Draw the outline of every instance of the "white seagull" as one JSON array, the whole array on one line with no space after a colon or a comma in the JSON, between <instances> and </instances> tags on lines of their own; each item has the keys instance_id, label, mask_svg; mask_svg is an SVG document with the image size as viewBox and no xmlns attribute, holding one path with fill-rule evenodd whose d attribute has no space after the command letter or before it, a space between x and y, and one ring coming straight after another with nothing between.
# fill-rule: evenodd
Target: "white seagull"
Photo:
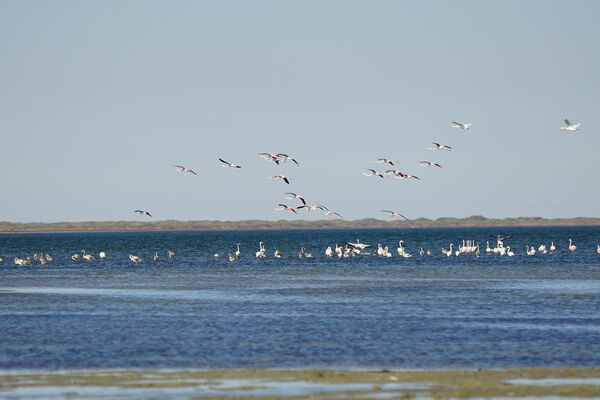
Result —
<instances>
[{"instance_id":1,"label":"white seagull","mask_svg":"<svg viewBox=\"0 0 600 400\"><path fill-rule=\"evenodd\" d=\"M422 161L418 164L421 166L434 166L439 168L443 168L440 164L427 161Z\"/></svg>"},{"instance_id":2,"label":"white seagull","mask_svg":"<svg viewBox=\"0 0 600 400\"><path fill-rule=\"evenodd\" d=\"M563 130L571 131L575 131L579 130L581 123L573 124L572 125L568 119L565 119L564 121L566 125L567 126L561 126L560 129Z\"/></svg>"},{"instance_id":3,"label":"white seagull","mask_svg":"<svg viewBox=\"0 0 600 400\"><path fill-rule=\"evenodd\" d=\"M194 171L190 169L180 165L175 165L174 167L175 171L180 172L186 172L190 173L194 175L197 175Z\"/></svg>"},{"instance_id":4,"label":"white seagull","mask_svg":"<svg viewBox=\"0 0 600 400\"><path fill-rule=\"evenodd\" d=\"M132 212L137 213L141 215L146 215L152 217L152 216L149 212L144 210L137 209Z\"/></svg>"},{"instance_id":5,"label":"white seagull","mask_svg":"<svg viewBox=\"0 0 600 400\"><path fill-rule=\"evenodd\" d=\"M436 149L451 151L452 147L435 142L431 142L437 147L428 147L428 150L438 150Z\"/></svg>"},{"instance_id":6,"label":"white seagull","mask_svg":"<svg viewBox=\"0 0 600 400\"><path fill-rule=\"evenodd\" d=\"M473 123L467 123L465 124L454 121L452 121L453 123L454 124L450 126L454 128L459 128L464 130L468 130L472 124Z\"/></svg>"},{"instance_id":7,"label":"white seagull","mask_svg":"<svg viewBox=\"0 0 600 400\"><path fill-rule=\"evenodd\" d=\"M290 184L289 179L287 176L281 175L277 175L269 177L271 179L282 179L286 184Z\"/></svg>"},{"instance_id":8,"label":"white seagull","mask_svg":"<svg viewBox=\"0 0 600 400\"><path fill-rule=\"evenodd\" d=\"M228 167L234 168L239 170L240 168L241 170L241 166L237 165L233 163L230 163L220 158L218 159L223 163L222 166L223 167L227 168Z\"/></svg>"},{"instance_id":9,"label":"white seagull","mask_svg":"<svg viewBox=\"0 0 600 400\"><path fill-rule=\"evenodd\" d=\"M390 217L393 218L395 217L400 219L401 218L405 218L403 219L408 220L408 218L401 214L397 212L390 210L382 210L380 211L390 213Z\"/></svg>"}]
</instances>

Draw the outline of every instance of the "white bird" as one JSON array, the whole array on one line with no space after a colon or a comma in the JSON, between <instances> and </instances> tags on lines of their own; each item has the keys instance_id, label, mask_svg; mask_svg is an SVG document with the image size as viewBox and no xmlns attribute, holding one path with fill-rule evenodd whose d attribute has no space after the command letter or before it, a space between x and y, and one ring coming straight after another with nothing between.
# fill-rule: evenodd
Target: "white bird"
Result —
<instances>
[{"instance_id":1,"label":"white bird","mask_svg":"<svg viewBox=\"0 0 600 400\"><path fill-rule=\"evenodd\" d=\"M429 147L428 150L438 150L436 149L451 151L452 147L438 143L434 142L432 142L436 147L433 148Z\"/></svg>"},{"instance_id":2,"label":"white bird","mask_svg":"<svg viewBox=\"0 0 600 400\"><path fill-rule=\"evenodd\" d=\"M532 246L530 247L526 246L526 251L527 255L531 256L535 255L536 251L534 247Z\"/></svg>"},{"instance_id":3,"label":"white bird","mask_svg":"<svg viewBox=\"0 0 600 400\"><path fill-rule=\"evenodd\" d=\"M368 176L377 176L381 178L385 178L384 174L378 172L373 169L366 169L371 172L368 173L362 172L363 175Z\"/></svg>"},{"instance_id":4,"label":"white bird","mask_svg":"<svg viewBox=\"0 0 600 400\"><path fill-rule=\"evenodd\" d=\"M465 124L454 121L452 121L453 123L454 124L450 126L454 128L459 128L465 130L469 130L472 124L473 123L467 123Z\"/></svg>"},{"instance_id":5,"label":"white bird","mask_svg":"<svg viewBox=\"0 0 600 400\"><path fill-rule=\"evenodd\" d=\"M142 259L140 257L133 255L130 254L129 257L129 259L135 263L143 262L142 261Z\"/></svg>"},{"instance_id":6,"label":"white bird","mask_svg":"<svg viewBox=\"0 0 600 400\"><path fill-rule=\"evenodd\" d=\"M155 254L153 258L154 261L157 261L159 258L158 254L156 251Z\"/></svg>"},{"instance_id":7,"label":"white bird","mask_svg":"<svg viewBox=\"0 0 600 400\"><path fill-rule=\"evenodd\" d=\"M277 205L280 207L273 209L277 211L285 210L289 210L297 214L297 212L295 208L287 206L287 205L281 203Z\"/></svg>"},{"instance_id":8,"label":"white bird","mask_svg":"<svg viewBox=\"0 0 600 400\"><path fill-rule=\"evenodd\" d=\"M318 209L319 209L323 210L322 206L318 205L301 205L295 208L298 209L306 209L307 211L314 212Z\"/></svg>"},{"instance_id":9,"label":"white bird","mask_svg":"<svg viewBox=\"0 0 600 400\"><path fill-rule=\"evenodd\" d=\"M384 172L387 174L392 174L395 178L400 179L407 179L412 178L418 180L420 180L420 178L411 174L396 170L391 169Z\"/></svg>"},{"instance_id":10,"label":"white bird","mask_svg":"<svg viewBox=\"0 0 600 400\"><path fill-rule=\"evenodd\" d=\"M95 258L93 257L95 256L88 254L87 254L85 250L80 251L82 252L82 256L85 260L89 261Z\"/></svg>"},{"instance_id":11,"label":"white bird","mask_svg":"<svg viewBox=\"0 0 600 400\"><path fill-rule=\"evenodd\" d=\"M294 197L285 197L285 199L290 200L295 199L293 198L298 199L305 205L306 205L306 199L302 196L293 192L287 192L284 194L288 194Z\"/></svg>"},{"instance_id":12,"label":"white bird","mask_svg":"<svg viewBox=\"0 0 600 400\"><path fill-rule=\"evenodd\" d=\"M237 259L239 259L241 255L240 246L240 244L238 243L236 243L237 249L235 253L236 260Z\"/></svg>"},{"instance_id":13,"label":"white bird","mask_svg":"<svg viewBox=\"0 0 600 400\"><path fill-rule=\"evenodd\" d=\"M72 255L71 258L74 262L75 261L79 260L79 256L80 257L78 253L76 253Z\"/></svg>"},{"instance_id":14,"label":"white bird","mask_svg":"<svg viewBox=\"0 0 600 400\"><path fill-rule=\"evenodd\" d=\"M229 167L237 169L241 169L241 166L238 165L233 163L228 162L220 158L219 159L222 163L222 167L226 167L225 168Z\"/></svg>"},{"instance_id":15,"label":"white bird","mask_svg":"<svg viewBox=\"0 0 600 400\"><path fill-rule=\"evenodd\" d=\"M597 252L599 255L600 253L600 245L597 245L596 253Z\"/></svg>"},{"instance_id":16,"label":"white bird","mask_svg":"<svg viewBox=\"0 0 600 400\"><path fill-rule=\"evenodd\" d=\"M278 155L269 153L259 153L259 157L260 156L266 160L268 162L274 161L278 165L281 160L281 159Z\"/></svg>"},{"instance_id":17,"label":"white bird","mask_svg":"<svg viewBox=\"0 0 600 400\"><path fill-rule=\"evenodd\" d=\"M171 258L173 258L175 254L175 252L169 249L168 252L168 256Z\"/></svg>"},{"instance_id":18,"label":"white bird","mask_svg":"<svg viewBox=\"0 0 600 400\"><path fill-rule=\"evenodd\" d=\"M488 255L491 251L492 251L489 245L489 241L486 241L487 245L486 246L486 250L485 250Z\"/></svg>"},{"instance_id":19,"label":"white bird","mask_svg":"<svg viewBox=\"0 0 600 400\"><path fill-rule=\"evenodd\" d=\"M565 119L564 121L566 125L567 126L561 126L560 129L563 130L571 131L575 131L579 130L581 123L573 124L572 125L568 119Z\"/></svg>"},{"instance_id":20,"label":"white bird","mask_svg":"<svg viewBox=\"0 0 600 400\"><path fill-rule=\"evenodd\" d=\"M271 179L282 179L286 184L290 184L289 179L287 176L281 175L276 175L268 177Z\"/></svg>"},{"instance_id":21,"label":"white bird","mask_svg":"<svg viewBox=\"0 0 600 400\"><path fill-rule=\"evenodd\" d=\"M45 256L47 261L53 261L53 259L47 252Z\"/></svg>"},{"instance_id":22,"label":"white bird","mask_svg":"<svg viewBox=\"0 0 600 400\"><path fill-rule=\"evenodd\" d=\"M434 166L440 168L444 168L440 164L427 161L421 161L419 164L419 166Z\"/></svg>"},{"instance_id":23,"label":"white bird","mask_svg":"<svg viewBox=\"0 0 600 400\"><path fill-rule=\"evenodd\" d=\"M380 158L372 162L374 163L378 163L382 164L385 163L389 164L393 166L394 164L394 162L393 161L386 158Z\"/></svg>"},{"instance_id":24,"label":"white bird","mask_svg":"<svg viewBox=\"0 0 600 400\"><path fill-rule=\"evenodd\" d=\"M99 257L101 260L105 258L106 256L105 252L101 251L99 254Z\"/></svg>"},{"instance_id":25,"label":"white bird","mask_svg":"<svg viewBox=\"0 0 600 400\"><path fill-rule=\"evenodd\" d=\"M236 261L235 260L236 258L230 253L228 253L228 258L230 262Z\"/></svg>"},{"instance_id":26,"label":"white bird","mask_svg":"<svg viewBox=\"0 0 600 400\"><path fill-rule=\"evenodd\" d=\"M408 218L401 214L395 211L391 210L382 210L380 211L390 213L390 217L393 218L395 218L394 217L399 219L404 218L404 220L408 220Z\"/></svg>"},{"instance_id":27,"label":"white bird","mask_svg":"<svg viewBox=\"0 0 600 400\"><path fill-rule=\"evenodd\" d=\"M276 249L274 253L274 257L278 259L282 258L282 254L280 253L278 249Z\"/></svg>"},{"instance_id":28,"label":"white bird","mask_svg":"<svg viewBox=\"0 0 600 400\"><path fill-rule=\"evenodd\" d=\"M283 153L279 153L275 155L284 161L284 162L291 161L297 165L299 165L299 163L293 158L287 154Z\"/></svg>"},{"instance_id":29,"label":"white bird","mask_svg":"<svg viewBox=\"0 0 600 400\"><path fill-rule=\"evenodd\" d=\"M185 172L190 173L194 175L197 175L194 171L190 169L180 165L175 165L174 167L175 171L180 172Z\"/></svg>"},{"instance_id":30,"label":"white bird","mask_svg":"<svg viewBox=\"0 0 600 400\"><path fill-rule=\"evenodd\" d=\"M326 258L331 258L333 254L333 250L332 250L331 246L328 246L325 252Z\"/></svg>"},{"instance_id":31,"label":"white bird","mask_svg":"<svg viewBox=\"0 0 600 400\"><path fill-rule=\"evenodd\" d=\"M550 253L555 253L553 252L557 249L556 248L553 242L551 242L551 245L549 249L550 249Z\"/></svg>"},{"instance_id":32,"label":"white bird","mask_svg":"<svg viewBox=\"0 0 600 400\"><path fill-rule=\"evenodd\" d=\"M260 251L256 252L256 258L266 258L266 254L264 246L262 241L260 242L259 243L259 250Z\"/></svg>"},{"instance_id":33,"label":"white bird","mask_svg":"<svg viewBox=\"0 0 600 400\"><path fill-rule=\"evenodd\" d=\"M356 242L347 242L347 244L354 247L354 248L359 250L360 254L362 254L363 250L368 247L371 247L371 245L366 244L362 243L361 244L358 238Z\"/></svg>"},{"instance_id":34,"label":"white bird","mask_svg":"<svg viewBox=\"0 0 600 400\"><path fill-rule=\"evenodd\" d=\"M137 209L132 212L137 213L140 215L146 215L150 217L152 217L152 216L149 212L144 210Z\"/></svg>"},{"instance_id":35,"label":"white bird","mask_svg":"<svg viewBox=\"0 0 600 400\"><path fill-rule=\"evenodd\" d=\"M26 261L23 259L16 257L14 258L14 262L16 265L23 266L26 264Z\"/></svg>"},{"instance_id":36,"label":"white bird","mask_svg":"<svg viewBox=\"0 0 600 400\"><path fill-rule=\"evenodd\" d=\"M576 250L576 246L572 244L572 240L570 237L569 242L569 247L568 247L571 252L575 251Z\"/></svg>"}]
</instances>

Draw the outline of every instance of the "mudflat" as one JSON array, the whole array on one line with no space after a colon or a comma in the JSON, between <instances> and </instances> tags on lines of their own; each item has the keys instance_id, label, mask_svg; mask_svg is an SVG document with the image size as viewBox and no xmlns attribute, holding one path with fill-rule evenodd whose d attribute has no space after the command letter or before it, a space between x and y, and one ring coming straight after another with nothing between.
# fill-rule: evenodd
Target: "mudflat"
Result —
<instances>
[{"instance_id":1,"label":"mudflat","mask_svg":"<svg viewBox=\"0 0 600 400\"><path fill-rule=\"evenodd\" d=\"M600 368L576 369L527 368L523 369L479 370L382 370L378 371L302 369L298 370L258 369L182 370L153 370L115 369L39 371L0 371L0 398L37 398L41 395L56 398L104 397L133 398L208 398L301 399L350 398L354 399L397 398L439 399L454 398L466 399L471 398L596 398L600 397Z\"/></svg>"}]
</instances>

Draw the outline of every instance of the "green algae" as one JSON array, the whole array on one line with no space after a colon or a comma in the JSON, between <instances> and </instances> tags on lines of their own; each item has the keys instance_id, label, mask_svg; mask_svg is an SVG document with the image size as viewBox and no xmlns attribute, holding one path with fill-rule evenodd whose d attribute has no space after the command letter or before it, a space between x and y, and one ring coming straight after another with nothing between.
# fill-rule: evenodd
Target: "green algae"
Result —
<instances>
[{"instance_id":1,"label":"green algae","mask_svg":"<svg viewBox=\"0 0 600 400\"><path fill-rule=\"evenodd\" d=\"M506 397L510 398L552 396L582 398L600 398L600 386L588 384L563 384L559 381L555 386L545 386L507 383L508 379L600 379L600 369L569 369L532 368L528 369L479 370L362 371L358 370L319 370L315 369L295 370L259 369L240 370L234 369L212 370L76 370L72 371L14 372L0 374L0 398L3 392L10 393L11 389L27 387L75 387L84 388L88 387L151 388L161 389L189 387L199 385L218 391L218 395L193 397L201 399L213 398L226 399L251 398L258 399L344 398L361 399L377 398L382 394L390 394L390 398L422 398L441 399L456 398L460 399ZM368 384L370 389L344 390L306 395L274 396L254 396L252 392L266 388L259 382L273 382L282 383L305 382L331 385L354 384ZM232 390L245 392L243 396L231 395ZM239 382L239 385L224 385L224 382Z\"/></svg>"}]
</instances>

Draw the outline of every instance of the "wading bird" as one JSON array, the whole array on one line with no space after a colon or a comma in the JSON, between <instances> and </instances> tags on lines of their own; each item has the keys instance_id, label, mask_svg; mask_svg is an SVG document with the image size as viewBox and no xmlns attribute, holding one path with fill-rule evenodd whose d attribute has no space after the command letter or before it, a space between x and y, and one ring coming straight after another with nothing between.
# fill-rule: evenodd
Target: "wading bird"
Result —
<instances>
[{"instance_id":1,"label":"wading bird","mask_svg":"<svg viewBox=\"0 0 600 400\"><path fill-rule=\"evenodd\" d=\"M274 162L278 165L281 160L281 159L278 155L269 153L259 153L259 156L263 158L268 162L274 161L272 162Z\"/></svg>"},{"instance_id":2,"label":"wading bird","mask_svg":"<svg viewBox=\"0 0 600 400\"><path fill-rule=\"evenodd\" d=\"M133 255L130 254L129 257L129 259L135 263L143 262L142 261L142 259L140 257Z\"/></svg>"},{"instance_id":3,"label":"wading bird","mask_svg":"<svg viewBox=\"0 0 600 400\"><path fill-rule=\"evenodd\" d=\"M275 155L285 162L290 161L291 161L297 165L299 165L299 163L293 158L287 154L283 153L279 153Z\"/></svg>"},{"instance_id":4,"label":"wading bird","mask_svg":"<svg viewBox=\"0 0 600 400\"><path fill-rule=\"evenodd\" d=\"M285 210L289 210L297 214L297 212L295 208L287 206L287 205L281 203L277 205L280 207L274 209L274 210L279 211Z\"/></svg>"},{"instance_id":5,"label":"wading bird","mask_svg":"<svg viewBox=\"0 0 600 400\"><path fill-rule=\"evenodd\" d=\"M282 179L286 184L290 184L289 179L287 176L281 175L277 175L269 177L271 179Z\"/></svg>"},{"instance_id":6,"label":"wading bird","mask_svg":"<svg viewBox=\"0 0 600 400\"><path fill-rule=\"evenodd\" d=\"M459 128L465 130L469 130L472 124L473 123L467 123L465 124L454 121L452 121L453 123L454 124L450 126L453 128Z\"/></svg>"},{"instance_id":7,"label":"wading bird","mask_svg":"<svg viewBox=\"0 0 600 400\"><path fill-rule=\"evenodd\" d=\"M419 166L432 166L440 168L444 168L440 164L427 161L421 161L419 164Z\"/></svg>"},{"instance_id":8,"label":"wading bird","mask_svg":"<svg viewBox=\"0 0 600 400\"><path fill-rule=\"evenodd\" d=\"M381 164L385 163L389 164L393 166L394 164L394 162L393 161L386 158L380 158L372 162L377 163L381 163Z\"/></svg>"},{"instance_id":9,"label":"wading bird","mask_svg":"<svg viewBox=\"0 0 600 400\"><path fill-rule=\"evenodd\" d=\"M566 125L567 126L561 126L560 129L563 130L571 131L575 131L579 130L581 123L573 124L572 125L568 119L565 119L564 121Z\"/></svg>"},{"instance_id":10,"label":"wading bird","mask_svg":"<svg viewBox=\"0 0 600 400\"><path fill-rule=\"evenodd\" d=\"M451 151L452 147L438 143L434 142L431 142L436 146L435 148L429 147L428 150L439 150L437 149Z\"/></svg>"},{"instance_id":11,"label":"wading bird","mask_svg":"<svg viewBox=\"0 0 600 400\"><path fill-rule=\"evenodd\" d=\"M180 165L175 165L174 167L175 171L180 172L185 172L190 173L194 175L197 175L194 171L190 169Z\"/></svg>"},{"instance_id":12,"label":"wading bird","mask_svg":"<svg viewBox=\"0 0 600 400\"><path fill-rule=\"evenodd\" d=\"M294 197L285 197L285 199L290 200L295 199L293 198L299 199L305 206L306 204L306 199L302 196L292 192L287 192L284 194L288 194Z\"/></svg>"},{"instance_id":13,"label":"wading bird","mask_svg":"<svg viewBox=\"0 0 600 400\"><path fill-rule=\"evenodd\" d=\"M378 176L382 178L385 178L384 174L378 172L373 169L366 169L371 172L369 173L368 174L363 172L362 174L366 176Z\"/></svg>"},{"instance_id":14,"label":"wading bird","mask_svg":"<svg viewBox=\"0 0 600 400\"><path fill-rule=\"evenodd\" d=\"M219 157L219 161L221 161L222 165L222 167L226 167L225 168L229 167L237 169L241 169L241 166L237 165L233 163L230 163L220 158Z\"/></svg>"},{"instance_id":15,"label":"wading bird","mask_svg":"<svg viewBox=\"0 0 600 400\"><path fill-rule=\"evenodd\" d=\"M393 218L399 218L399 219L403 218L406 220L408 220L408 218L401 214L397 212L390 210L382 210L380 211L390 213L390 217Z\"/></svg>"}]
</instances>

